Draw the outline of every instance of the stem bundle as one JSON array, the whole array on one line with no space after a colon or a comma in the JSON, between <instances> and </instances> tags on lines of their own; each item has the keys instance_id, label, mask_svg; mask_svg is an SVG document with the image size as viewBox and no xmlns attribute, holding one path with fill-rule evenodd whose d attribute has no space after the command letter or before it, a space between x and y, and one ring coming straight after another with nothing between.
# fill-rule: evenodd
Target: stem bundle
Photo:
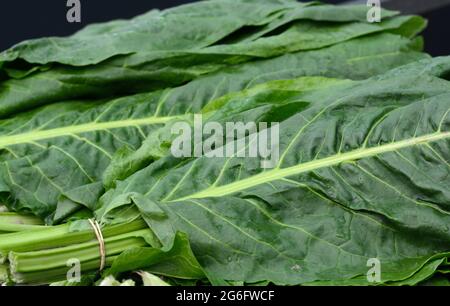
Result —
<instances>
[{"instance_id":1,"label":"stem bundle","mask_svg":"<svg viewBox=\"0 0 450 306\"><path fill-rule=\"evenodd\" d=\"M41 284L64 280L68 277L68 272L76 265L79 265L79 273L99 270L101 258L99 251L99 244L93 230L71 231L69 224L38 228L19 232L0 235L0 283L4 283L8 279L15 283L24 284ZM140 247L148 245L146 237L151 237L152 233L143 220L138 220L131 223L109 226L102 229L106 252L106 266L110 265L118 255L129 248Z\"/></svg>"}]
</instances>

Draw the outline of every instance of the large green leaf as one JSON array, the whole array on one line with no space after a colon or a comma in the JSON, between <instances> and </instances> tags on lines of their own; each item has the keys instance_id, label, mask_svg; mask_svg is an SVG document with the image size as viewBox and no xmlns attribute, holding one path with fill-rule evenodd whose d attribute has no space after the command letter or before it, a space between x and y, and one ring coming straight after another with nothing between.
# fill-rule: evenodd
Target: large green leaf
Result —
<instances>
[{"instance_id":1,"label":"large green leaf","mask_svg":"<svg viewBox=\"0 0 450 306\"><path fill-rule=\"evenodd\" d=\"M199 49L212 45L233 34L244 34L238 32L246 27L251 28L251 40L260 37L292 21L305 20L336 22L350 22L355 21L366 22L367 6L348 6L338 7L330 5L323 5L314 2L304 3L293 1L279 1L275 0L255 1L229 0L216 0L214 1L203 1L166 10L161 12L154 10L128 21L116 21L89 26L70 37L64 38L53 37L27 41L23 42L0 54L0 62L9 62L21 59L29 63L39 64L58 63L76 66L80 66L96 64L114 56L143 52L160 51L164 52L169 51ZM384 11L383 17L396 16L396 12Z\"/></svg>"},{"instance_id":2,"label":"large green leaf","mask_svg":"<svg viewBox=\"0 0 450 306\"><path fill-rule=\"evenodd\" d=\"M113 58L92 66L75 67L58 65L54 67L36 71L23 78L6 80L0 84L0 117L5 117L46 104L84 98L102 98L148 91L180 85L196 78L201 75L252 60L274 57L288 53L318 49L338 44L359 37L381 32L393 32L408 37L412 37L424 28L425 22L422 18L414 16L403 16L388 19L378 24L370 24L366 22L347 22L343 23L304 21L295 23L280 34L265 36L248 42L226 43L200 49L192 48L150 51L142 50L132 55Z\"/></svg>"},{"instance_id":3,"label":"large green leaf","mask_svg":"<svg viewBox=\"0 0 450 306\"><path fill-rule=\"evenodd\" d=\"M56 104L1 122L0 132L1 160L1 188L3 201L14 210L29 210L43 218L54 212L57 201L63 195L68 199L89 206L93 205L103 190L102 185L99 180L113 155L118 149L124 146L137 149L150 130L171 119L154 116L160 94L144 94L124 98L105 103L89 103L85 101Z\"/></svg>"},{"instance_id":4,"label":"large green leaf","mask_svg":"<svg viewBox=\"0 0 450 306\"><path fill-rule=\"evenodd\" d=\"M214 1L206 1L179 7L161 12L154 10L128 21L116 21L103 24L90 26L70 37L66 38L53 37L27 41L23 42L0 54L0 62L8 62L20 59L36 64L59 63L77 66L92 65L114 56L146 51L185 50L202 48L215 43L245 26L252 26L263 25L273 20L284 10L294 7L302 7L306 5L299 3L288 4L277 1L250 2L240 1L218 0Z\"/></svg>"},{"instance_id":5,"label":"large green leaf","mask_svg":"<svg viewBox=\"0 0 450 306\"><path fill-rule=\"evenodd\" d=\"M130 176L105 195L97 214L104 222L123 221L122 207L126 209L128 217L141 214L164 246L172 244L176 232L187 232L194 253L212 283L219 283L224 280L250 282L269 281L278 284L307 284L317 282L343 284L352 279L358 284L369 284L365 277L369 258L377 258L381 263L381 283L405 281L415 276L414 283L428 277L431 261L448 256L450 236L450 191L450 84L448 80L450 61L449 57L422 61L365 81L332 81L323 89L303 91L304 79L266 84L266 91L249 91L247 96L228 101L218 110L231 119L264 110L265 120L271 121L271 109L279 110L288 105L296 105L296 112L280 123L280 159L274 169L261 169L260 159L243 157L215 158L204 157L182 160L168 156Z\"/></svg>"},{"instance_id":6,"label":"large green leaf","mask_svg":"<svg viewBox=\"0 0 450 306\"><path fill-rule=\"evenodd\" d=\"M264 29L245 39L251 40L256 37L267 34L276 29L289 23L303 19L322 21L347 22L356 21L367 22L368 9L367 6L361 5L341 5L337 6L333 5L315 5L304 8L300 7L292 8L278 18L274 20L264 27ZM388 18L398 14L398 12L381 9L380 19Z\"/></svg>"},{"instance_id":7,"label":"large green leaf","mask_svg":"<svg viewBox=\"0 0 450 306\"><path fill-rule=\"evenodd\" d=\"M379 34L358 39L319 50L290 54L273 59L240 65L239 67L231 67L198 79L180 87L168 90L163 102L160 106L161 113L166 114L179 107L180 101L189 101L189 109L193 112L199 112L209 101L213 101L231 92L237 92L271 80L296 78L302 76L324 76L337 78L362 79L379 74L396 67L428 56L414 51L416 45L405 38L388 34ZM166 154L168 149L165 144L171 140L170 127L163 130L158 130L151 134L139 150L127 152L115 156L112 163L105 172L103 181L106 186L112 186L115 180L125 178L137 170L145 166L150 162ZM203 112L216 110L217 103L221 103L223 99L210 104ZM419 42L418 49L422 49ZM229 97L224 97L226 102Z\"/></svg>"},{"instance_id":8,"label":"large green leaf","mask_svg":"<svg viewBox=\"0 0 450 306\"><path fill-rule=\"evenodd\" d=\"M30 211L50 221L58 203L60 208L54 218L58 220L80 208L76 203L92 208L103 191L102 176L109 187L117 178L121 178L148 164L156 156L153 151L137 150L147 135L167 122L173 117L199 111L209 102L228 93L238 91L265 81L307 75L317 75L359 79L383 72L396 66L426 57L426 55L416 52L408 39L388 34L379 34L375 36L351 41L321 50L291 54L279 58L255 62L221 71L178 88L116 99L107 103L80 101L53 104L0 122L1 172L1 182L2 200L12 209ZM105 175L105 170L110 164L112 158L114 162Z\"/></svg>"}]
</instances>

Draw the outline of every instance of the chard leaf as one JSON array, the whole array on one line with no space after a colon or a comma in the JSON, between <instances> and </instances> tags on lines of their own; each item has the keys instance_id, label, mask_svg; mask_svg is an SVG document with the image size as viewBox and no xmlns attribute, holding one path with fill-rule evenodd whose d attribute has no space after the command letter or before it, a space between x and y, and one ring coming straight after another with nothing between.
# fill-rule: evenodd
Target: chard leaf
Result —
<instances>
[{"instance_id":1,"label":"chard leaf","mask_svg":"<svg viewBox=\"0 0 450 306\"><path fill-rule=\"evenodd\" d=\"M288 12L281 17L269 23L261 33L257 34L262 36L280 27L297 20L305 19L319 21L349 22L354 21L367 22L367 7L362 5L342 5L338 6L332 5L314 5L304 8L300 7L289 10ZM381 9L381 19L392 17L398 14L398 12ZM255 38L255 35L248 38L250 40Z\"/></svg>"},{"instance_id":2,"label":"chard leaf","mask_svg":"<svg viewBox=\"0 0 450 306\"><path fill-rule=\"evenodd\" d=\"M355 21L366 22L367 6L346 6L340 7L315 3L301 3L294 1L244 1L216 0L214 1L201 1L193 4L185 5L163 11L154 10L128 21L116 21L89 26L70 37L64 38L54 37L25 41L0 54L0 62L10 62L20 59L33 64L59 63L74 66L83 66L97 64L113 56L152 51L169 51L199 49L212 45L246 27L253 27L257 29L250 39L258 38L292 21L305 20L337 22L350 22ZM393 17L397 13L383 10L382 18Z\"/></svg>"},{"instance_id":3,"label":"chard leaf","mask_svg":"<svg viewBox=\"0 0 450 306\"><path fill-rule=\"evenodd\" d=\"M11 208L18 211L30 211L39 216L48 218L54 211L60 198L62 203L72 201L92 208L98 198L104 192L100 180L114 153L124 146L137 149L150 130L156 128L172 118L155 116L159 94L143 94L111 101L103 104L82 102L71 102L52 105L2 122L0 144L2 150L0 156L2 201Z\"/></svg>"},{"instance_id":4,"label":"chard leaf","mask_svg":"<svg viewBox=\"0 0 450 306\"><path fill-rule=\"evenodd\" d=\"M129 249L117 257L108 272L114 275L122 272L131 271L144 268L149 272L166 276L184 279L200 279L204 278L204 272L193 255L187 237L181 233L177 233L171 245L167 245L166 248L161 249L145 247Z\"/></svg>"},{"instance_id":5,"label":"chard leaf","mask_svg":"<svg viewBox=\"0 0 450 306\"><path fill-rule=\"evenodd\" d=\"M416 51L416 46L405 38L390 34L378 34L372 37L358 39L320 50L290 54L278 58L254 62L238 67L232 67L176 88L126 97L108 102L100 101L75 101L54 104L0 121L1 198L11 209L32 212L50 222L58 222L81 208L80 204L92 210L103 191L103 185L112 186L117 179L121 179L150 163L154 159L164 155L165 151L159 148L160 142L154 142L160 128L175 117L201 111L206 104L228 93L237 91L270 80L313 75L358 79L384 72L389 69L427 56ZM139 150L143 141L150 134L147 145ZM55 94L50 91L44 94Z\"/></svg>"},{"instance_id":6,"label":"chard leaf","mask_svg":"<svg viewBox=\"0 0 450 306\"><path fill-rule=\"evenodd\" d=\"M212 158L202 157L183 160L167 156L130 176L105 195L96 216L110 223L123 208L135 207L135 214L141 214L163 245L171 245L177 231L188 235L192 250L211 282L238 281L249 283L267 281L282 285L310 284L315 282L344 283L351 279L370 285L366 278L368 259L375 258L381 262L381 284L402 281L415 283L427 278L435 267L431 262L435 259L448 257L450 202L450 82L440 77L448 77L449 57L422 61L365 81L348 81L337 83L335 87L295 93L295 83L304 81L277 82L267 87L266 97L286 90L293 99L305 103L302 109L280 123L280 159L274 169L261 169L261 159L246 157ZM250 96L230 101L219 109L232 115L248 108L250 113L269 106L278 107L276 99L263 100ZM146 215L144 201L124 201L124 195L131 192L143 195L165 212L165 219Z\"/></svg>"},{"instance_id":7,"label":"chard leaf","mask_svg":"<svg viewBox=\"0 0 450 306\"><path fill-rule=\"evenodd\" d=\"M74 67L57 65L51 69L37 69L33 74L28 70L23 74L28 76L20 79L10 79L0 84L0 117L5 117L46 104L84 98L102 98L121 95L125 95L181 85L202 75L227 67L253 60L279 56L284 54L318 49L338 44L359 37L382 32L394 32L407 37L412 37L423 29L425 22L422 18L415 16L402 16L385 20L377 25L364 22L325 23L310 21L297 22L281 33L259 38L252 41L223 44L202 48L169 49L150 51L146 50L124 57L115 57L93 66Z\"/></svg>"},{"instance_id":8,"label":"chard leaf","mask_svg":"<svg viewBox=\"0 0 450 306\"><path fill-rule=\"evenodd\" d=\"M450 209L450 57L431 59L422 52L422 39L417 36L427 23L419 16L397 16L397 12L382 10L382 22L367 23L367 6L330 6L318 2L300 3L294 0L209 0L162 11L154 10L130 20L122 20L89 26L70 37L27 40L0 54L0 202L13 211L30 212L52 223L72 221L69 235L91 227L86 219L94 216L104 224L116 224L129 231L128 222L142 218L148 228L106 238L106 284L121 285L115 279L123 272L144 270L145 281L162 283L152 273L173 279L170 283L226 285L246 284L309 285L413 285L445 279L449 271ZM271 135L272 128L261 128L246 136L234 134L224 148L218 145L213 152L220 152L244 141L247 150L261 134L279 140L280 155L272 155L273 168L263 169L264 158L235 155L227 157L173 157L169 151L175 138L170 128L181 120L191 125L196 114L202 114L207 122L280 122L281 137ZM66 257L82 258L84 272L99 269L98 242L94 240L55 249L40 249L28 243L8 254L9 268L0 265L0 282L37 283L62 280L66 273ZM380 263L380 279L371 282L367 272L374 260ZM85 281L94 282L91 272Z\"/></svg>"},{"instance_id":9,"label":"chard leaf","mask_svg":"<svg viewBox=\"0 0 450 306\"><path fill-rule=\"evenodd\" d=\"M304 76L323 76L348 79L362 79L382 73L392 68L428 57L421 53L415 52L416 46L407 39L389 34L376 34L376 35L353 40L324 49L286 55L272 59L244 64L239 67L232 67L200 78L180 87L170 89L160 107L161 113L167 113L179 106L180 101L189 101L189 108L191 112L207 112L214 111L218 108L217 104L229 98L217 99L231 93L240 91L268 81L279 79L289 79ZM136 171L147 165L152 161L166 155L168 148L166 144L171 142L170 126L163 129L152 132L140 148L136 151L132 150L122 151L115 156L103 176L104 185L108 187L113 186L116 180L124 179Z\"/></svg>"},{"instance_id":10,"label":"chard leaf","mask_svg":"<svg viewBox=\"0 0 450 306\"><path fill-rule=\"evenodd\" d=\"M209 46L245 26L254 26L267 23L277 17L277 13L288 7L284 4L274 1L266 1L262 3L247 3L243 1L222 1L206 1L161 12L157 11L152 11L126 22L122 21L117 21L104 24L91 26L68 38L53 37L27 41L23 42L0 54L0 62L9 62L21 59L29 63L37 64L58 63L74 66L83 66L97 64L114 56L147 51L180 50L198 49ZM303 7L299 2L296 6Z\"/></svg>"},{"instance_id":11,"label":"chard leaf","mask_svg":"<svg viewBox=\"0 0 450 306\"><path fill-rule=\"evenodd\" d=\"M414 286L421 282L425 281L431 278L435 273L439 267L446 259L447 258L440 258L438 259L432 260L426 264L423 268L411 277L405 280L391 284L389 285L406 286L404 285L410 286Z\"/></svg>"}]
</instances>

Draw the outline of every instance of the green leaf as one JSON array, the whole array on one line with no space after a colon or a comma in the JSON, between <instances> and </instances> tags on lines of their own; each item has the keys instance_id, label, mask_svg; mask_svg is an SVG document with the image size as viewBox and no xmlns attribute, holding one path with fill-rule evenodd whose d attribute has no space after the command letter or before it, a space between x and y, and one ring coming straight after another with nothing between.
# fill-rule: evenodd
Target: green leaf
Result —
<instances>
[{"instance_id":1,"label":"green leaf","mask_svg":"<svg viewBox=\"0 0 450 306\"><path fill-rule=\"evenodd\" d=\"M108 273L115 275L122 272L144 269L149 272L161 275L184 279L199 279L204 278L204 274L203 270L192 253L190 248L189 241L185 235L181 233L174 234L173 240L162 249L145 247L137 248L131 248L125 251L117 257Z\"/></svg>"},{"instance_id":2,"label":"green leaf","mask_svg":"<svg viewBox=\"0 0 450 306\"><path fill-rule=\"evenodd\" d=\"M436 259L429 262L419 271L411 277L405 280L391 284L389 285L406 286L404 285L410 286L414 286L420 283L429 279L433 276L440 265L444 262L446 258L438 258L440 259Z\"/></svg>"},{"instance_id":3,"label":"green leaf","mask_svg":"<svg viewBox=\"0 0 450 306\"><path fill-rule=\"evenodd\" d=\"M9 62L21 59L33 64L60 63L75 66L81 66L97 64L113 56L152 51L169 51L199 49L212 45L244 28L253 26L262 28L251 36L252 40L262 36L292 21L306 20L340 22L350 22L355 21L366 22L367 6L346 6L340 7L315 3L305 3L278 1L242 1L216 0L214 1L203 1L166 10L161 12L154 10L128 21L116 21L89 26L70 37L64 38L55 37L32 40L23 42L0 54L0 62ZM393 16L397 13L383 10L383 18Z\"/></svg>"},{"instance_id":4,"label":"green leaf","mask_svg":"<svg viewBox=\"0 0 450 306\"><path fill-rule=\"evenodd\" d=\"M260 36L264 35L278 28L294 21L305 19L319 21L350 22L354 21L367 22L367 16L368 10L367 6L361 5L341 5L337 6L333 5L313 5L305 8L300 7L289 10L286 14L268 24L262 32L257 34ZM398 14L398 12L381 9L381 19L392 17ZM251 35L248 39L253 39L256 37Z\"/></svg>"},{"instance_id":5,"label":"green leaf","mask_svg":"<svg viewBox=\"0 0 450 306\"><path fill-rule=\"evenodd\" d=\"M215 43L234 32L245 26L254 26L272 21L280 11L287 8L285 4L274 1L265 1L265 3L247 3L243 1L206 1L161 12L151 11L127 22L119 21L98 25L90 26L74 35L67 38L45 38L23 42L0 54L0 61L11 61L22 59L28 62L37 64L60 63L75 66L82 66L96 64L114 56L147 51L186 50L203 48ZM301 7L305 5L297 4Z\"/></svg>"},{"instance_id":6,"label":"green leaf","mask_svg":"<svg viewBox=\"0 0 450 306\"><path fill-rule=\"evenodd\" d=\"M17 211L26 210L44 218L53 213L59 200L63 202L69 200L91 208L103 191L100 181L104 170L117 150L125 145L136 148L140 146L141 142L151 130L171 119L171 117L157 117L156 112L157 102L163 93L145 94L115 100L105 104L82 102L75 102L56 104L1 122L0 132L1 162L1 198L10 208Z\"/></svg>"},{"instance_id":7,"label":"green leaf","mask_svg":"<svg viewBox=\"0 0 450 306\"><path fill-rule=\"evenodd\" d=\"M271 80L296 78L302 76L322 76L353 79L362 79L382 73L397 66L428 57L423 54L413 51L417 47L407 39L388 34L378 34L373 36L354 40L327 48L301 53L288 54L277 58L242 65L238 68L232 67L200 78L180 87L174 88L168 91L160 107L161 113L167 113L180 106L180 102L189 101L189 109L193 112L199 112L204 106L208 105L203 111L214 111L218 102L228 98L217 99L231 93L240 91ZM112 162L105 172L103 178L104 185L108 187L113 186L115 180L124 179L136 171L147 165L152 161L166 155L171 139L170 127L153 131L138 150L122 150L114 156Z\"/></svg>"},{"instance_id":8,"label":"green leaf","mask_svg":"<svg viewBox=\"0 0 450 306\"><path fill-rule=\"evenodd\" d=\"M0 84L0 118L46 104L84 98L107 98L119 95L125 95L181 85L202 75L227 67L258 59L275 57L288 53L318 49L338 44L356 38L382 32L394 32L409 37L422 30L424 19L414 16L400 16L375 24L364 22L328 22L306 21L296 22L281 33L262 37L252 41L223 44L197 49L163 49L166 51L149 51L143 50L125 57L114 57L93 66L77 67L58 65L51 69L34 73L22 79L11 79ZM108 49L95 47L94 51L97 55L99 49ZM54 44L44 44L52 47Z\"/></svg>"},{"instance_id":9,"label":"green leaf","mask_svg":"<svg viewBox=\"0 0 450 306\"><path fill-rule=\"evenodd\" d=\"M92 210L103 191L102 180L106 186L112 186L116 179L122 179L165 153L165 149L154 144L160 129L164 124L183 114L198 112L211 101L228 93L238 91L269 80L290 78L307 75L316 75L357 79L384 72L389 69L427 56L415 51L416 46L407 39L388 34L379 34L372 37L363 38L316 51L291 54L273 59L249 63L238 68L232 67L176 88L126 97L102 103L98 102L78 101L55 104L0 121L0 170L0 197L12 210L29 211L51 222L57 222L80 209L80 204ZM149 133L155 136L150 136L146 146L138 150Z\"/></svg>"},{"instance_id":10,"label":"green leaf","mask_svg":"<svg viewBox=\"0 0 450 306\"><path fill-rule=\"evenodd\" d=\"M0 262L9 261L9 268L0 265L0 281L9 277L19 283L45 283L62 280L67 274L66 260L75 257L81 259L86 283L92 283L100 264L99 245L87 219L95 215L102 224L107 249L105 283L118 285L121 273L145 270L147 281L155 281L153 274L169 278L169 283L227 285L245 284L310 285L415 285L449 272L450 158L450 58L431 59L422 52L423 40L417 36L427 23L419 16L397 16L397 12L382 10L382 22L367 23L368 6L332 6L318 2L300 3L294 0L209 0L161 11L153 10L139 17L89 26L70 37L37 39L21 43L0 54L0 200L9 210L35 214L49 223L71 222L67 225L34 229L35 219L0 217L0 231L21 231L0 236ZM280 136L270 134L274 126L226 139L249 143L256 136L268 134L281 154L272 156L272 168L262 169L265 158L233 156L225 158L175 158L169 153L174 140L172 125L181 121L191 124L196 114L203 114L205 122L256 122L280 123ZM372 260L381 262L381 279L371 284L367 275Z\"/></svg>"},{"instance_id":11,"label":"green leaf","mask_svg":"<svg viewBox=\"0 0 450 306\"><path fill-rule=\"evenodd\" d=\"M122 200L126 193L142 194L165 211L165 219L142 214L163 245L168 245L176 232L187 233L194 254L211 282L226 281L241 281L249 283L268 281L278 284L296 285L322 281L345 284L349 279L366 278L368 259L377 258L381 264L381 283L403 281L415 275L414 284L430 275L423 270L433 258L448 257L450 202L450 82L440 77L448 77L450 57L422 61L365 81L347 81L309 91L295 90L296 84L304 84L303 79L269 84L264 94L259 93L227 102L219 109L231 119L247 111L249 115L260 110L276 109L286 103L303 102L302 108L280 123L280 158L274 169L261 169L261 159L245 157L213 158L200 157L181 161L169 155L130 176L105 195L97 215L107 223L122 209L136 203L137 210L144 211L136 202ZM272 99L282 93L290 98Z\"/></svg>"}]
</instances>

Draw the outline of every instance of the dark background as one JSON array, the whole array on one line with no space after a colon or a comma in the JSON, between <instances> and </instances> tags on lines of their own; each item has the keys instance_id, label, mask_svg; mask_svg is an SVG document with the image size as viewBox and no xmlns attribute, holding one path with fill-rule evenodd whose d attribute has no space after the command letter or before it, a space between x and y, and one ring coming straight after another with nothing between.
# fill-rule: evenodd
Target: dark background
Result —
<instances>
[{"instance_id":1,"label":"dark background","mask_svg":"<svg viewBox=\"0 0 450 306\"><path fill-rule=\"evenodd\" d=\"M130 18L154 8L162 9L186 3L193 2L193 0L81 0L82 8L82 23L67 23L66 16L67 9L65 0L1 0L0 9L0 51L26 39L37 38L47 36L64 36L69 35L88 24L122 18ZM450 27L450 6L445 7L422 15L429 20L429 26L424 34L426 41L426 51L433 55L450 55L450 41L449 37ZM343 0L321 0L327 3L337 3L344 2Z\"/></svg>"}]
</instances>

